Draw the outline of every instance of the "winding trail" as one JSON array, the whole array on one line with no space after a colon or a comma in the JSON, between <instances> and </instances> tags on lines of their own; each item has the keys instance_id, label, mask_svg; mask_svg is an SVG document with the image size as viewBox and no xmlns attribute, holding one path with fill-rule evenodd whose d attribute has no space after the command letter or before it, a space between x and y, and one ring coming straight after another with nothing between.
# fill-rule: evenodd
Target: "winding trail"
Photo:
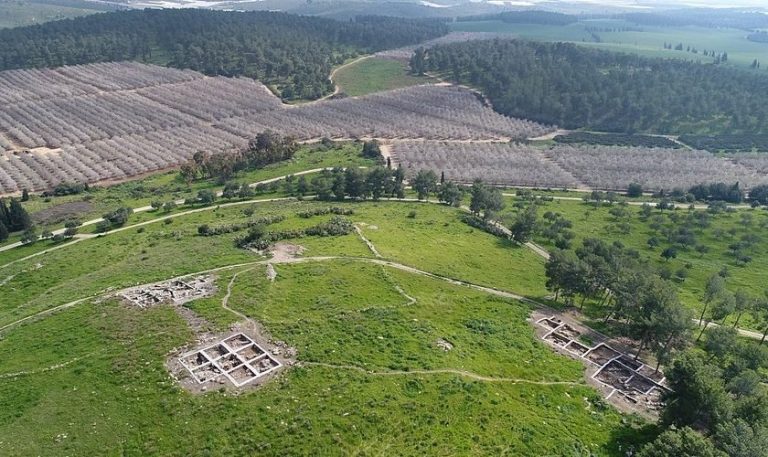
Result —
<instances>
[{"instance_id":1,"label":"winding trail","mask_svg":"<svg viewBox=\"0 0 768 457\"><path fill-rule=\"evenodd\" d=\"M253 322L251 318L244 314L240 312L229 307L228 303L232 293L233 286L237 279L240 274L252 271L256 268L255 266L235 272L232 277L228 284L226 294L223 298L221 304L222 308L236 315L245 321L249 322Z\"/></svg>"},{"instance_id":2,"label":"winding trail","mask_svg":"<svg viewBox=\"0 0 768 457\"><path fill-rule=\"evenodd\" d=\"M280 197L282 198L259 199L238 201L206 206L192 209L152 219L142 222L117 228L100 234L79 234L75 236L73 240L38 252L22 258L14 260L3 265L0 265L1 270L16 263L25 261L72 245L87 239L97 238L156 223L175 218L197 213L214 210L218 208L225 208L250 204L295 200L293 197ZM16 243L11 245L5 246L0 251L9 249L20 246L22 243Z\"/></svg>"},{"instance_id":3,"label":"winding trail","mask_svg":"<svg viewBox=\"0 0 768 457\"><path fill-rule=\"evenodd\" d=\"M314 104L321 101L329 99L341 93L341 88L334 80L334 78L338 72L348 67L367 59L374 57L373 55L366 55L354 59L335 68L331 72L329 76L329 80L334 86L334 91L331 93L313 101L302 104L303 107L309 104Z\"/></svg>"},{"instance_id":4,"label":"winding trail","mask_svg":"<svg viewBox=\"0 0 768 457\"><path fill-rule=\"evenodd\" d=\"M39 312L25 317L0 327L0 333L6 330L29 321L52 314L58 311L64 310L75 306L89 300L109 295L103 292L79 299L51 308ZM246 263L229 265L187 274L172 279L181 279L208 273L212 273L261 264L264 261L256 261ZM112 293L113 296L121 291L117 291Z\"/></svg>"},{"instance_id":5,"label":"winding trail","mask_svg":"<svg viewBox=\"0 0 768 457\"><path fill-rule=\"evenodd\" d=\"M201 211L208 210L218 207L224 207L251 202L270 201L275 201L280 199L265 199L260 200L253 200L225 203L218 205L211 205L182 212L172 214L140 223L108 231L101 234L79 234L74 237L77 240L92 238L102 235L118 232L132 227L136 227L150 223L172 218ZM299 176L317 173L327 170L331 170L333 168L316 168L267 179L248 184L249 187L254 188L260 185L268 184L282 180L289 176ZM23 246L25 243L18 242L0 246L0 252ZM102 218L97 218L83 222L79 227L85 227L95 225L105 220ZM151 206L144 206L131 209L134 213L139 213L151 211L155 208ZM66 229L63 228L52 231L52 235L63 234ZM45 251L46 252L71 244L71 241ZM183 205L186 201L183 199L173 201L177 205ZM220 198L223 194L223 189L214 194ZM25 260L41 253L37 253L18 261ZM292 197L285 197L284 199L292 199ZM7 265L0 266L0 267L1 269Z\"/></svg>"},{"instance_id":6,"label":"winding trail","mask_svg":"<svg viewBox=\"0 0 768 457\"><path fill-rule=\"evenodd\" d=\"M88 300L93 299L100 295L92 295L87 297L72 301L31 315L5 325L0 328L0 332L28 321L38 318L43 317L50 314L73 307Z\"/></svg>"},{"instance_id":7,"label":"winding trail","mask_svg":"<svg viewBox=\"0 0 768 457\"><path fill-rule=\"evenodd\" d=\"M376 258L382 258L382 255L378 251L371 241L366 238L363 233L359 225L355 224L354 228L356 232L361 239L367 246Z\"/></svg>"},{"instance_id":8,"label":"winding trail","mask_svg":"<svg viewBox=\"0 0 768 457\"><path fill-rule=\"evenodd\" d=\"M17 377L22 376L39 374L48 372L63 368L84 358L89 357L94 354L87 354L87 355L74 358L65 362L38 369L32 370L25 370L17 372L7 373L0 374L0 379L14 378Z\"/></svg>"}]
</instances>

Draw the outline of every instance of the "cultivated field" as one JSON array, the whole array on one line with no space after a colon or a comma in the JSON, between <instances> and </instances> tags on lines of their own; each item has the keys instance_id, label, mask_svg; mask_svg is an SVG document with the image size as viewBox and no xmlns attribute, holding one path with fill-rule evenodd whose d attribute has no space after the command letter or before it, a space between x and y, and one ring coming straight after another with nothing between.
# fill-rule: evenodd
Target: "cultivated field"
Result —
<instances>
[{"instance_id":1,"label":"cultivated field","mask_svg":"<svg viewBox=\"0 0 768 457\"><path fill-rule=\"evenodd\" d=\"M507 143L477 143L413 142L408 141L394 143L393 156L412 174L422 168L430 168L438 173L445 172L446 179L467 182L480 178L487 182L499 185L520 186L613 189L624 189L631 183L641 183L646 190L685 188L705 182L738 182L746 188L768 182L765 172L768 167L768 159L756 154L735 155L720 157L704 151L657 148L584 145L560 145L544 148L534 145Z\"/></svg>"},{"instance_id":2,"label":"cultivated field","mask_svg":"<svg viewBox=\"0 0 768 457\"><path fill-rule=\"evenodd\" d=\"M755 169L745 164L734 163L731 159L718 157L705 151L636 147L627 148L604 146L576 146L564 145L554 147L545 153L551 158L590 187L608 189L624 189L632 182L643 184L644 188L656 190L660 189L687 188L700 183L722 182L731 183L738 182L746 188L768 182L768 177L762 175Z\"/></svg>"},{"instance_id":3,"label":"cultivated field","mask_svg":"<svg viewBox=\"0 0 768 457\"><path fill-rule=\"evenodd\" d=\"M418 76L410 74L407 62L387 58L367 57L337 68L331 78L345 96L360 96L383 91L435 82L432 78Z\"/></svg>"},{"instance_id":4,"label":"cultivated field","mask_svg":"<svg viewBox=\"0 0 768 457\"><path fill-rule=\"evenodd\" d=\"M260 83L244 78L206 77L202 74L133 63L106 63L46 70L7 71L0 74L0 101L4 106L0 116L0 194L49 188L63 181L92 182L123 179L181 164L197 151L222 152L244 147L250 138L267 129L306 140L324 137L339 138L364 137L450 139L496 139L523 138L548 132L548 127L499 115L479 101L472 92L456 87L419 86L358 98L325 101L293 107L285 106Z\"/></svg>"},{"instance_id":5,"label":"cultivated field","mask_svg":"<svg viewBox=\"0 0 768 457\"><path fill-rule=\"evenodd\" d=\"M473 140L523 138L552 130L533 122L510 118L499 114L482 104L474 93L459 87L446 87L425 85L395 90L362 97L331 100L288 109L272 111L269 116L255 115L230 118L220 123L219 127L228 131L250 137L268 129L295 136L300 139L308 139L324 137L341 138L368 137L386 139L406 139L423 138L433 140Z\"/></svg>"},{"instance_id":6,"label":"cultivated field","mask_svg":"<svg viewBox=\"0 0 768 457\"><path fill-rule=\"evenodd\" d=\"M536 187L562 187L571 188L579 186L579 182L575 177L548 159L539 148L517 143L474 143L416 142L398 142L392 149L397 162L403 165L408 175L414 175L419 169L428 168L444 174L448 180L470 183L476 179L481 179L485 182L500 185L511 184Z\"/></svg>"}]
</instances>

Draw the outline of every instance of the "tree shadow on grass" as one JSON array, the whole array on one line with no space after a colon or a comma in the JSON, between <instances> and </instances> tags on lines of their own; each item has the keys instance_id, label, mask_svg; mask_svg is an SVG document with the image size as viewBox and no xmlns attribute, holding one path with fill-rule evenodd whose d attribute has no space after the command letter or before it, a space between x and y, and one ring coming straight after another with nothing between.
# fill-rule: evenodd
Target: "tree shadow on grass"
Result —
<instances>
[{"instance_id":1,"label":"tree shadow on grass","mask_svg":"<svg viewBox=\"0 0 768 457\"><path fill-rule=\"evenodd\" d=\"M661 432L660 426L652 422L648 422L636 416L628 416L622 420L622 424L612 431L608 445L609 455L617 457L625 457L628 455L635 455L643 445L654 440Z\"/></svg>"},{"instance_id":2,"label":"tree shadow on grass","mask_svg":"<svg viewBox=\"0 0 768 457\"><path fill-rule=\"evenodd\" d=\"M514 241L508 238L496 237L496 243L497 247L501 248L510 249L527 249L525 246L521 245Z\"/></svg>"}]
</instances>

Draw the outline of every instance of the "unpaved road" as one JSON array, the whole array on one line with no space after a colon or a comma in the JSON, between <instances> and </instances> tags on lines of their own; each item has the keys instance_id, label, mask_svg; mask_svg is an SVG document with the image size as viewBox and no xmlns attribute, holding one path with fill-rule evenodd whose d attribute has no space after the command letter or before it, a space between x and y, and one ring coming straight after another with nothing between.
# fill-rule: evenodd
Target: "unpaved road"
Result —
<instances>
[{"instance_id":1,"label":"unpaved road","mask_svg":"<svg viewBox=\"0 0 768 457\"><path fill-rule=\"evenodd\" d=\"M341 88L334 80L335 75L341 70L353 65L364 60L374 57L371 55L365 55L357 58L333 69L328 79L333 83L334 87L334 92L318 99L301 105L313 104L333 97L341 93Z\"/></svg>"}]
</instances>

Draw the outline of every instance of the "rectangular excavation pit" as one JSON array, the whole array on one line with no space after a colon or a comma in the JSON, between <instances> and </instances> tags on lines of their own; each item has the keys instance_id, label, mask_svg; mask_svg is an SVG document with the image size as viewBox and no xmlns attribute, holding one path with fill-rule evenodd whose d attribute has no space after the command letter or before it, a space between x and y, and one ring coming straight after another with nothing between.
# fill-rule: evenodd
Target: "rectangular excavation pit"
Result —
<instances>
[{"instance_id":1,"label":"rectangular excavation pit","mask_svg":"<svg viewBox=\"0 0 768 457\"><path fill-rule=\"evenodd\" d=\"M206 364L210 363L210 359L206 357L203 352L196 352L182 359L182 363L189 368L194 370L194 369L202 366Z\"/></svg>"},{"instance_id":2,"label":"rectangular excavation pit","mask_svg":"<svg viewBox=\"0 0 768 457\"><path fill-rule=\"evenodd\" d=\"M554 329L560 326L562 323L561 321L552 319L550 318L545 318L540 320L539 319L538 323L543 326L550 329Z\"/></svg>"},{"instance_id":3,"label":"rectangular excavation pit","mask_svg":"<svg viewBox=\"0 0 768 457\"><path fill-rule=\"evenodd\" d=\"M662 398L664 391L657 387L652 389L645 395L646 401L647 406L652 409L659 409L663 406L663 402Z\"/></svg>"},{"instance_id":4,"label":"rectangular excavation pit","mask_svg":"<svg viewBox=\"0 0 768 457\"><path fill-rule=\"evenodd\" d=\"M635 374L631 369L616 361L612 361L605 366L595 375L596 379L621 391L627 390L627 383Z\"/></svg>"},{"instance_id":5,"label":"rectangular excavation pit","mask_svg":"<svg viewBox=\"0 0 768 457\"><path fill-rule=\"evenodd\" d=\"M557 330L557 333L569 339L574 339L578 338L581 334L581 333L572 327L566 324L561 327Z\"/></svg>"},{"instance_id":6,"label":"rectangular excavation pit","mask_svg":"<svg viewBox=\"0 0 768 457\"><path fill-rule=\"evenodd\" d=\"M658 383L661 382L664 377L663 373L661 371L657 371L653 368L645 365L640 368L640 369L636 371L646 377Z\"/></svg>"},{"instance_id":7,"label":"rectangular excavation pit","mask_svg":"<svg viewBox=\"0 0 768 457\"><path fill-rule=\"evenodd\" d=\"M622 391L620 390L616 393L627 401L633 404L638 404L639 402L638 396L639 396L636 392L632 391Z\"/></svg>"},{"instance_id":8,"label":"rectangular excavation pit","mask_svg":"<svg viewBox=\"0 0 768 457\"><path fill-rule=\"evenodd\" d=\"M656 383L649 379L637 373L630 381L628 385L631 388L639 392L644 394L648 394L652 389L656 388Z\"/></svg>"},{"instance_id":9,"label":"rectangular excavation pit","mask_svg":"<svg viewBox=\"0 0 768 457\"><path fill-rule=\"evenodd\" d=\"M544 338L546 339L545 340L550 342L553 343L558 346L563 347L567 346L569 344L571 340L560 335L556 333L553 333Z\"/></svg>"},{"instance_id":10,"label":"rectangular excavation pit","mask_svg":"<svg viewBox=\"0 0 768 457\"><path fill-rule=\"evenodd\" d=\"M622 355L619 359L620 362L629 368L634 371L636 371L641 368L643 364L626 355Z\"/></svg>"},{"instance_id":11,"label":"rectangular excavation pit","mask_svg":"<svg viewBox=\"0 0 768 457\"><path fill-rule=\"evenodd\" d=\"M188 290L192 290L196 289L192 286L183 281L179 280L174 280L176 281L172 281L171 286L176 289Z\"/></svg>"},{"instance_id":12,"label":"rectangular excavation pit","mask_svg":"<svg viewBox=\"0 0 768 457\"><path fill-rule=\"evenodd\" d=\"M205 384L213 382L220 384L232 384L236 387L241 387L281 367L282 363L273 357L250 337L242 333L226 337L217 343L183 354L177 359L182 369L190 373L198 384ZM204 391L210 386L201 386L200 390ZM232 346L238 348L233 350Z\"/></svg>"},{"instance_id":13,"label":"rectangular excavation pit","mask_svg":"<svg viewBox=\"0 0 768 457\"><path fill-rule=\"evenodd\" d=\"M221 370L212 364L208 364L192 371L192 373L195 378L199 383L203 383L217 379L222 374Z\"/></svg>"},{"instance_id":14,"label":"rectangular excavation pit","mask_svg":"<svg viewBox=\"0 0 768 457\"><path fill-rule=\"evenodd\" d=\"M213 275L205 275L195 278L174 279L159 283L142 285L123 290L117 294L134 305L142 308L163 303L168 303L180 305L190 301L212 295L216 289Z\"/></svg>"},{"instance_id":15,"label":"rectangular excavation pit","mask_svg":"<svg viewBox=\"0 0 768 457\"><path fill-rule=\"evenodd\" d=\"M218 344L205 349L203 351L208 358L212 360L215 360L231 352L222 344Z\"/></svg>"},{"instance_id":16,"label":"rectangular excavation pit","mask_svg":"<svg viewBox=\"0 0 768 457\"><path fill-rule=\"evenodd\" d=\"M241 365L228 373L231 378L235 381L236 385L240 386L248 382L257 376L251 369L244 365Z\"/></svg>"},{"instance_id":17,"label":"rectangular excavation pit","mask_svg":"<svg viewBox=\"0 0 768 457\"><path fill-rule=\"evenodd\" d=\"M234 354L229 354L220 358L215 362L225 371L229 371L236 367L240 366L244 363Z\"/></svg>"},{"instance_id":18,"label":"rectangular excavation pit","mask_svg":"<svg viewBox=\"0 0 768 457\"><path fill-rule=\"evenodd\" d=\"M602 365L615 358L621 355L619 352L601 343L586 354L585 357L599 365Z\"/></svg>"},{"instance_id":19,"label":"rectangular excavation pit","mask_svg":"<svg viewBox=\"0 0 768 457\"><path fill-rule=\"evenodd\" d=\"M260 374L262 374L272 370L280 366L280 364L275 360L268 356L254 362L251 364L252 368L256 370Z\"/></svg>"},{"instance_id":20,"label":"rectangular excavation pit","mask_svg":"<svg viewBox=\"0 0 768 457\"><path fill-rule=\"evenodd\" d=\"M254 344L249 345L251 346L247 346L239 350L238 353L245 361L250 361L259 357L266 353Z\"/></svg>"},{"instance_id":21,"label":"rectangular excavation pit","mask_svg":"<svg viewBox=\"0 0 768 457\"><path fill-rule=\"evenodd\" d=\"M243 347L254 344L252 340L246 336L242 334L238 334L231 337L224 341L229 347L236 351Z\"/></svg>"},{"instance_id":22,"label":"rectangular excavation pit","mask_svg":"<svg viewBox=\"0 0 768 457\"><path fill-rule=\"evenodd\" d=\"M588 352L589 348L586 346L580 343L575 341L571 341L566 347L566 349L570 350L570 351L582 356Z\"/></svg>"}]
</instances>

